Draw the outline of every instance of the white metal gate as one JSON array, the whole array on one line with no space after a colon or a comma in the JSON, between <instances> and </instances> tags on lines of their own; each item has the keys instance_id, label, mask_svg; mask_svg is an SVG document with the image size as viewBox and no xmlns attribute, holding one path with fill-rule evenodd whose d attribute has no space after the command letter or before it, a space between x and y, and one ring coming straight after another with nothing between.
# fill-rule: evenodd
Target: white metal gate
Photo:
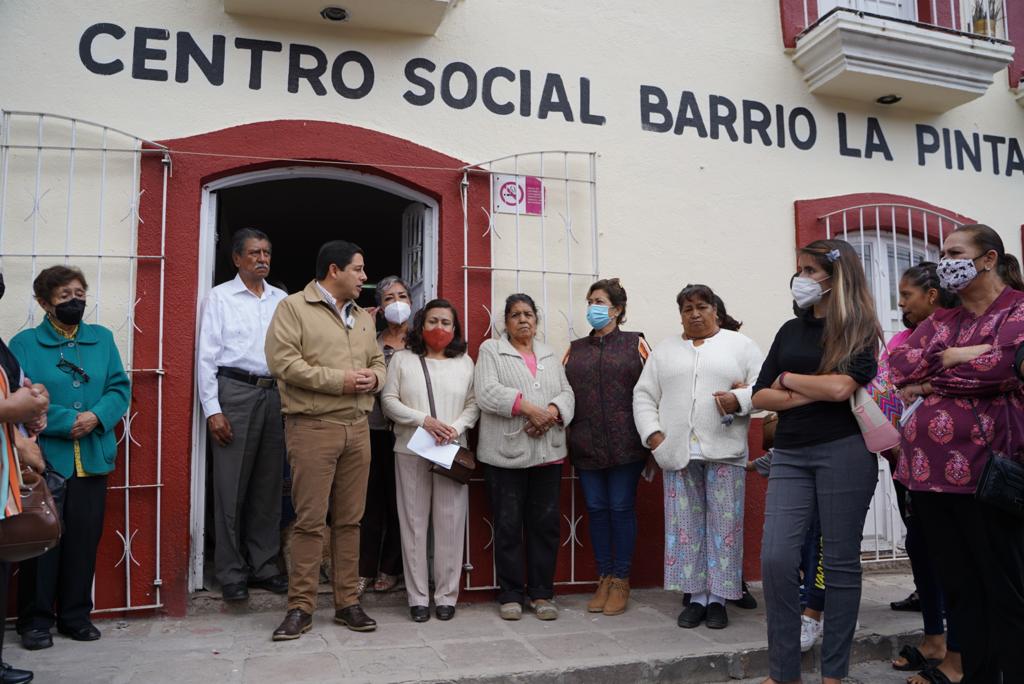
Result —
<instances>
[{"instance_id":1,"label":"white metal gate","mask_svg":"<svg viewBox=\"0 0 1024 684\"><path fill-rule=\"evenodd\" d=\"M464 323L466 339L474 344L502 333L503 300L512 293L524 292L534 297L540 312L538 335L556 350L565 349L571 340L590 330L584 320L586 291L599 274L595 152L544 151L518 154L463 168L462 195L464 220L463 251ZM467 529L465 589L493 589L498 584L493 562L493 528L471 495ZM556 574L556 585L595 582L597 577L581 577L577 571L577 550L584 545L576 531L582 518L582 502L577 502L574 471L569 475L568 502L562 502L569 533L562 541L561 569L567 560L568 571ZM491 302L470 301L470 281L475 275L485 274L490 281ZM470 182L481 175L489 185L488 206L469 206ZM469 256L469 242L483 237L490 238L490 264L472 263ZM470 235L470 216L482 211L487 220L484 236ZM478 312L482 306L490 324L484 329L470 329L470 312ZM471 543L484 538L483 550L489 557L490 571L474 567L474 556L479 560L479 545ZM500 211L502 186L519 187ZM532 195L532 208L525 200L527 189Z\"/></svg>"},{"instance_id":2,"label":"white metal gate","mask_svg":"<svg viewBox=\"0 0 1024 684\"><path fill-rule=\"evenodd\" d=\"M908 268L923 261L937 261L945 236L964 223L956 218L932 210L905 204L878 203L852 206L823 215L817 220L824 228L826 237L842 239L850 243L861 257L867 278L872 288L878 315L887 340L903 328L897 302L900 275ZM879 477L865 524L862 549L870 562L892 560L906 556L900 545L906 530L899 516L890 468L885 458L878 458Z\"/></svg>"},{"instance_id":3,"label":"white metal gate","mask_svg":"<svg viewBox=\"0 0 1024 684\"><path fill-rule=\"evenodd\" d=\"M110 328L133 383L133 401L119 431L121 460L109 479L108 509L107 526L115 525L119 548L99 553L94 589L97 613L161 608L161 528L163 368L165 200L170 171L170 152L163 146L105 125L59 115L5 110L0 117L0 255L3 259L7 295L0 304L0 330L5 338L40 322L42 313L32 296L31 284L38 271L57 262L80 267L91 286L86 320ZM163 162L162 196L145 198L146 203L160 202L160 225L143 225L139 214L141 165L144 155L157 155ZM135 287L140 267L158 269L159 291L144 293ZM139 305L157 309L157 330L143 330L135 320ZM159 251L138 254L139 231L159 232ZM134 399L139 380L155 385L155 404ZM134 368L138 344L146 345L146 358L155 359L154 368ZM139 426L150 435L142 460L138 460L140 444L133 432Z\"/></svg>"}]
</instances>

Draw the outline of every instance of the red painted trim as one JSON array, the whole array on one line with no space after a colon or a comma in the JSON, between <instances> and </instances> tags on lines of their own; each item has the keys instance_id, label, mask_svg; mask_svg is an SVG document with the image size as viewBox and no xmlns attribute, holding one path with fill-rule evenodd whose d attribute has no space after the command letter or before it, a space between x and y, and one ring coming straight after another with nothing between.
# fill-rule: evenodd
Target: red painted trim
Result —
<instances>
[{"instance_id":1,"label":"red painted trim","mask_svg":"<svg viewBox=\"0 0 1024 684\"><path fill-rule=\"evenodd\" d=\"M779 0L783 41L785 48L795 48L798 35L808 27L813 25L819 18L818 0L807 0L807 22L804 18L804 0ZM949 0L937 0L934 16L932 10L932 0L917 0L918 22L947 28L954 27L958 30L964 30L960 24L960 0L953 0L952 15ZM1020 35L1024 30L1024 26L1016 31L1011 27L1010 35ZM1019 13L1024 16L1024 8L1019 8ZM954 22L953 17L957 18Z\"/></svg>"},{"instance_id":2,"label":"red painted trim","mask_svg":"<svg viewBox=\"0 0 1024 684\"><path fill-rule=\"evenodd\" d=\"M359 127L316 121L284 120L250 124L164 142L172 151L173 175L168 185L166 280L163 441L162 590L167 614L182 615L186 612L189 535L191 436L194 377L194 357L199 215L203 186L213 179L274 166L294 166L294 162L248 161L245 156L360 163L356 170L388 178L437 199L439 211L438 293L460 306L463 300L463 226L460 191L462 161L403 139ZM141 369L157 367L155 333L158 328L159 262L141 261L138 272L138 291L142 298L137 311L138 332L133 364ZM142 196L139 253L158 254L160 244L162 169L159 158L147 157L142 166ZM133 425L134 437L144 445L133 449L132 476L140 482L155 476L154 460L156 427L155 419L146 425ZM99 567L113 566L122 551L114 531L123 519L123 510L116 510L120 497L111 496ZM470 263L489 265L490 252L483 212L469 212ZM145 375L135 378L134 405L156 406L156 379ZM98 593L107 605L122 605L122 574L104 580ZM479 176L470 181L469 207L488 205L489 197L486 179ZM481 276L470 280L470 301L490 302L490 278ZM152 591L144 570L133 569L133 603ZM133 551L146 564L152 562L153 542L141 541ZM152 530L152 513L134 513L132 526ZM488 324L484 310L470 312L472 330L480 331Z\"/></svg>"},{"instance_id":3,"label":"red painted trim","mask_svg":"<svg viewBox=\"0 0 1024 684\"><path fill-rule=\"evenodd\" d=\"M952 27L961 32L965 27L961 25L961 19L960 0L953 0L952 11L949 0L935 0L935 13L933 17L932 0L917 0L918 22L948 28Z\"/></svg>"},{"instance_id":4,"label":"red painted trim","mask_svg":"<svg viewBox=\"0 0 1024 684\"><path fill-rule=\"evenodd\" d=\"M796 243L798 247L826 237L826 223L819 218L834 212L842 212L832 216L830 221L833 238L842 236L843 218L845 214L849 235L856 227L859 233L860 211L846 208L868 205L907 205L914 209L901 208L896 210L896 233L906 235L911 221L914 234L920 235L925 223L917 209L936 212L962 223L975 223L973 219L944 208L911 197L882 193L858 193L831 197L795 201ZM939 241L939 222L929 217L928 222L929 243L936 245ZM892 228L892 212L882 208L879 218L883 230ZM864 209L864 227L875 228L875 209ZM943 234L948 234L951 225L943 222Z\"/></svg>"},{"instance_id":5,"label":"red painted trim","mask_svg":"<svg viewBox=\"0 0 1024 684\"><path fill-rule=\"evenodd\" d=\"M1008 35L1015 46L1015 51L1013 60L1008 68L1008 76L1010 88L1018 88L1024 77L1024 2L1006 2Z\"/></svg>"},{"instance_id":6,"label":"red painted trim","mask_svg":"<svg viewBox=\"0 0 1024 684\"><path fill-rule=\"evenodd\" d=\"M809 26L813 24L818 18L817 0L807 0L807 19L805 23L804 0L779 0L781 22L783 38L783 43L786 48L796 48L796 37Z\"/></svg>"},{"instance_id":7,"label":"red painted trim","mask_svg":"<svg viewBox=\"0 0 1024 684\"><path fill-rule=\"evenodd\" d=\"M1024 260L1024 225L1021 225L1021 250L1022 260Z\"/></svg>"}]
</instances>

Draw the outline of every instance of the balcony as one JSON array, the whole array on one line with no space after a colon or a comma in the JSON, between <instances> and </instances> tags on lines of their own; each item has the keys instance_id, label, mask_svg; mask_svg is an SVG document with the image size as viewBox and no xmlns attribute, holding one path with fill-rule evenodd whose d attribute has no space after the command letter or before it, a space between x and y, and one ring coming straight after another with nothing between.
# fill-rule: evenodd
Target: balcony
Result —
<instances>
[{"instance_id":1,"label":"balcony","mask_svg":"<svg viewBox=\"0 0 1024 684\"><path fill-rule=\"evenodd\" d=\"M355 29L365 29L396 33L420 35L434 35L454 0L290 0L224 0L224 10L229 14L322 25L328 24Z\"/></svg>"},{"instance_id":2,"label":"balcony","mask_svg":"<svg viewBox=\"0 0 1024 684\"><path fill-rule=\"evenodd\" d=\"M880 5L877 0L845 0L851 7L835 7L796 37L793 61L803 71L810 90L816 94L886 104L913 110L941 113L982 96L993 82L996 75L1012 62L1014 51L1013 45L1001 37L1006 35L1005 14L994 7L995 16L982 16L979 21L967 14L960 14L950 2L948 14L940 11L935 0L931 2L933 19L930 23L856 9L861 5Z\"/></svg>"}]
</instances>

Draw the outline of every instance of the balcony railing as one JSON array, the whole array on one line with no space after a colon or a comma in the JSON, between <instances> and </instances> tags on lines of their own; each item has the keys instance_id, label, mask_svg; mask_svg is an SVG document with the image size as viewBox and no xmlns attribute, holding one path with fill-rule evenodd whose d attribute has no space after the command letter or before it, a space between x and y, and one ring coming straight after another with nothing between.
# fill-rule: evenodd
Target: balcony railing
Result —
<instances>
[{"instance_id":1,"label":"balcony railing","mask_svg":"<svg viewBox=\"0 0 1024 684\"><path fill-rule=\"evenodd\" d=\"M1009 40L1007 18L1007 0L929 0L930 16L919 16L916 0L803 0L804 26L810 27L813 22L812 16L816 15L819 19L835 6L892 18L905 20L928 26L995 39Z\"/></svg>"}]
</instances>

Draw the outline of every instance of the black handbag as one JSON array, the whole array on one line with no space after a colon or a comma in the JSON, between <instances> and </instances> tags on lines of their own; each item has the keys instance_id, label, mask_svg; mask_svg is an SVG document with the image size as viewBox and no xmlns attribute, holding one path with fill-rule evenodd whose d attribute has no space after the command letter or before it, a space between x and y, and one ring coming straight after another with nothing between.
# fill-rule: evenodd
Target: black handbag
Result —
<instances>
[{"instance_id":1,"label":"black handbag","mask_svg":"<svg viewBox=\"0 0 1024 684\"><path fill-rule=\"evenodd\" d=\"M998 454L993 450L976 409L972 402L972 411L977 422L979 431L983 438L990 455L979 478L974 497L980 501L1024 520L1024 465Z\"/></svg>"},{"instance_id":2,"label":"black handbag","mask_svg":"<svg viewBox=\"0 0 1024 684\"><path fill-rule=\"evenodd\" d=\"M476 461L472 452L466 448L460 446L455 456L450 469L432 462L430 472L446 477L464 485L468 484L476 469ZM420 361L425 379L431 416L436 419L437 415L431 381L425 358L420 356Z\"/></svg>"}]
</instances>

